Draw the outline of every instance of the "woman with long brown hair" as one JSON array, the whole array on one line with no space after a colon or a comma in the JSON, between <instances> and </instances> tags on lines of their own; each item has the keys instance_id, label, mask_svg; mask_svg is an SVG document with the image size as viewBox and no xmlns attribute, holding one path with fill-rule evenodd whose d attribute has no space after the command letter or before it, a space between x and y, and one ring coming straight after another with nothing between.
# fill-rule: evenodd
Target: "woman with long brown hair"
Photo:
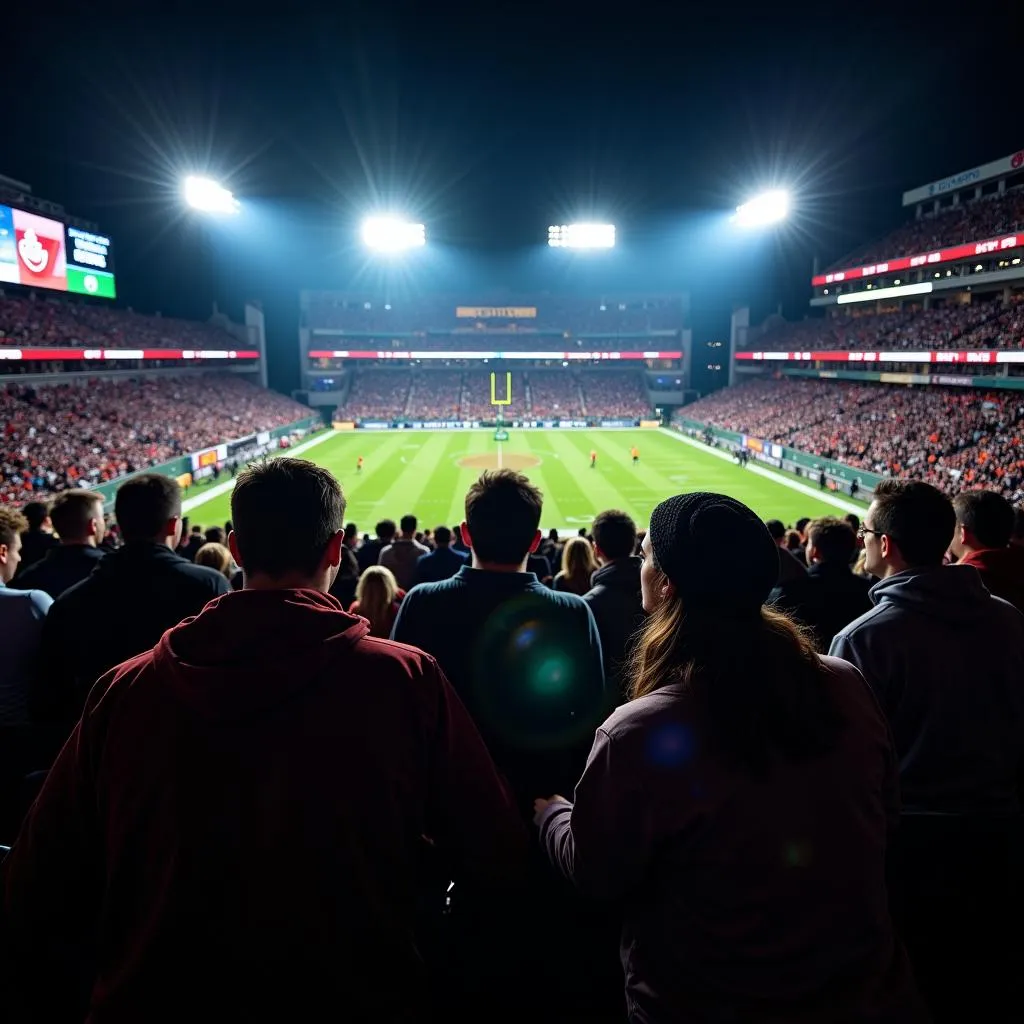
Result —
<instances>
[{"instance_id":1,"label":"woman with long brown hair","mask_svg":"<svg viewBox=\"0 0 1024 1024\"><path fill-rule=\"evenodd\" d=\"M350 614L359 615L369 621L371 635L385 639L389 637L398 611L399 603L399 590L396 578L389 568L379 566L371 566L362 573L356 587L356 596L349 609Z\"/></svg>"},{"instance_id":2,"label":"woman with long brown hair","mask_svg":"<svg viewBox=\"0 0 1024 1024\"><path fill-rule=\"evenodd\" d=\"M591 590L591 576L599 568L592 546L586 537L577 536L569 539L563 547L561 568L554 578L552 586L557 591L572 593L581 596Z\"/></svg>"},{"instance_id":3,"label":"woman with long brown hair","mask_svg":"<svg viewBox=\"0 0 1024 1024\"><path fill-rule=\"evenodd\" d=\"M536 802L537 820L549 857L585 894L621 901L624 913L622 949L629 1020L651 1024L664 1021L915 1021L925 1019L889 918L884 875L887 825L897 814L896 763L886 724L862 676L846 662L817 656L811 642L791 620L763 605L779 574L779 553L765 525L745 505L723 495L695 493L670 498L655 508L643 547L642 598L648 618L631 665L631 699L599 729L573 804L558 796Z\"/></svg>"}]
</instances>

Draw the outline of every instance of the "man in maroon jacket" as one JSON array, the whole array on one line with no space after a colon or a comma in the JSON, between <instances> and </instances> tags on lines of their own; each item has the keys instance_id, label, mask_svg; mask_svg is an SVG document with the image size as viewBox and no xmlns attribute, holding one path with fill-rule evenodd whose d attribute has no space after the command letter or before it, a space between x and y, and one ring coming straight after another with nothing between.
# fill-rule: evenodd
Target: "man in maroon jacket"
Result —
<instances>
[{"instance_id":1,"label":"man in maroon jacket","mask_svg":"<svg viewBox=\"0 0 1024 1024\"><path fill-rule=\"evenodd\" d=\"M1007 499L995 491L971 490L962 492L953 499L953 506L956 513L956 527L950 550L960 564L974 566L980 573L985 587L994 595L1008 601L1024 614L1024 550L1010 544L1015 524L1015 510Z\"/></svg>"},{"instance_id":2,"label":"man in maroon jacket","mask_svg":"<svg viewBox=\"0 0 1024 1024\"><path fill-rule=\"evenodd\" d=\"M423 972L413 937L418 868L426 840L450 858L455 878L484 886L502 886L517 876L527 841L517 813L474 725L433 659L412 647L369 637L366 621L349 615L327 593L339 563L345 503L338 483L327 471L300 460L281 457L240 473L232 497L231 551L245 571L245 589L211 601L200 614L167 631L154 649L122 664L100 678L2 869L6 937L17 966L14 978L33 1019L50 1019L46 996L70 989L62 971L87 965L90 1024L193 1019L308 1019L411 1020L423 1013Z\"/></svg>"}]
</instances>

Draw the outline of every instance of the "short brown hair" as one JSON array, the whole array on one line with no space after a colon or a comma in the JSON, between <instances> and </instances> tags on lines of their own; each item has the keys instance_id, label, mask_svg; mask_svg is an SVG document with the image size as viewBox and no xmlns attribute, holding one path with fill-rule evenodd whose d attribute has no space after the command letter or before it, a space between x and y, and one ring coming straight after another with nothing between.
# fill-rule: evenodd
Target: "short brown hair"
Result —
<instances>
[{"instance_id":1,"label":"short brown hair","mask_svg":"<svg viewBox=\"0 0 1024 1024\"><path fill-rule=\"evenodd\" d=\"M952 499L957 522L968 530L984 548L1002 549L1008 546L1013 535L1015 523L1015 511L1010 501L997 492L988 490L972 490L962 492Z\"/></svg>"},{"instance_id":2,"label":"short brown hair","mask_svg":"<svg viewBox=\"0 0 1024 1024\"><path fill-rule=\"evenodd\" d=\"M593 523L594 544L607 559L625 558L632 555L636 545L637 529L634 521L627 513L617 510L607 510L598 514Z\"/></svg>"},{"instance_id":3,"label":"short brown hair","mask_svg":"<svg viewBox=\"0 0 1024 1024\"><path fill-rule=\"evenodd\" d=\"M100 493L83 489L72 489L60 493L54 500L49 514L54 528L61 540L68 541L83 540L88 534L89 524L95 517L97 504L101 506L100 516L104 499Z\"/></svg>"},{"instance_id":4,"label":"short brown hair","mask_svg":"<svg viewBox=\"0 0 1024 1024\"><path fill-rule=\"evenodd\" d=\"M953 538L957 518L950 499L935 487L920 481L884 477L874 489L873 520L872 527L877 533L886 535L896 544L903 559L909 567L940 565Z\"/></svg>"},{"instance_id":5,"label":"short brown hair","mask_svg":"<svg viewBox=\"0 0 1024 1024\"><path fill-rule=\"evenodd\" d=\"M0 544L10 547L13 543L16 536L28 530L29 526L27 518L20 512L8 506L0 506Z\"/></svg>"},{"instance_id":6,"label":"short brown hair","mask_svg":"<svg viewBox=\"0 0 1024 1024\"><path fill-rule=\"evenodd\" d=\"M467 492L465 503L466 520L470 531L473 550L479 560L499 565L518 565L527 557L539 525L543 500L541 491L523 475L509 468L492 471L485 471Z\"/></svg>"},{"instance_id":7,"label":"short brown hair","mask_svg":"<svg viewBox=\"0 0 1024 1024\"><path fill-rule=\"evenodd\" d=\"M856 548L856 536L849 523L836 517L826 516L810 520L806 527L805 534L808 541L817 551L823 563L830 564L849 564Z\"/></svg>"},{"instance_id":8,"label":"short brown hair","mask_svg":"<svg viewBox=\"0 0 1024 1024\"><path fill-rule=\"evenodd\" d=\"M339 482L329 471L303 459L279 457L255 462L239 474L231 496L231 516L240 560L247 575L260 572L276 578L292 571L312 573L318 568L330 539L342 529L346 504Z\"/></svg>"},{"instance_id":9,"label":"short brown hair","mask_svg":"<svg viewBox=\"0 0 1024 1024\"><path fill-rule=\"evenodd\" d=\"M141 473L129 479L119 487L115 497L115 516L123 537L126 543L154 540L161 536L169 520L181 515L181 489L176 480L158 473Z\"/></svg>"}]
</instances>

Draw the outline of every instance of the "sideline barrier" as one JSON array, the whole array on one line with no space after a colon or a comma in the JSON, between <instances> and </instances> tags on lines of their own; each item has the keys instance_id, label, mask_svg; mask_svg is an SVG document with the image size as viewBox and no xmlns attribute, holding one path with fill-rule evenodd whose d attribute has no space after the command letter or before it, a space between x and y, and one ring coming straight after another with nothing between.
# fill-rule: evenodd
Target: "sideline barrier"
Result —
<instances>
[{"instance_id":1,"label":"sideline barrier","mask_svg":"<svg viewBox=\"0 0 1024 1024\"><path fill-rule=\"evenodd\" d=\"M755 460L795 474L817 484L820 472L824 469L828 481L832 483L836 490L849 494L853 480L859 480L858 498L869 502L874 488L883 479L881 475L852 467L838 461L814 455L754 437L718 428L688 418L678 418L671 424L671 429L700 439L710 429L713 439L732 449L745 448L751 452Z\"/></svg>"}]
</instances>

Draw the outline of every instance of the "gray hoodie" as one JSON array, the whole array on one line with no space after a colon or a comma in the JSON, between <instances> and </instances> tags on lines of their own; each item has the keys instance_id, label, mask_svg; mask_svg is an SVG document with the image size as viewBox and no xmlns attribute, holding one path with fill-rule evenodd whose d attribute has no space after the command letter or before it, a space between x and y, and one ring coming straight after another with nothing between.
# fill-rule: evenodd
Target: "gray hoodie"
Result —
<instances>
[{"instance_id":1,"label":"gray hoodie","mask_svg":"<svg viewBox=\"0 0 1024 1024\"><path fill-rule=\"evenodd\" d=\"M875 607L844 628L833 640L829 653L857 665L873 689L889 719L900 763L900 785L905 809L937 812L1010 814L1018 812L1018 770L1024 750L1024 617L1009 603L988 593L973 566L956 566L906 570L879 582L869 592Z\"/></svg>"}]
</instances>

